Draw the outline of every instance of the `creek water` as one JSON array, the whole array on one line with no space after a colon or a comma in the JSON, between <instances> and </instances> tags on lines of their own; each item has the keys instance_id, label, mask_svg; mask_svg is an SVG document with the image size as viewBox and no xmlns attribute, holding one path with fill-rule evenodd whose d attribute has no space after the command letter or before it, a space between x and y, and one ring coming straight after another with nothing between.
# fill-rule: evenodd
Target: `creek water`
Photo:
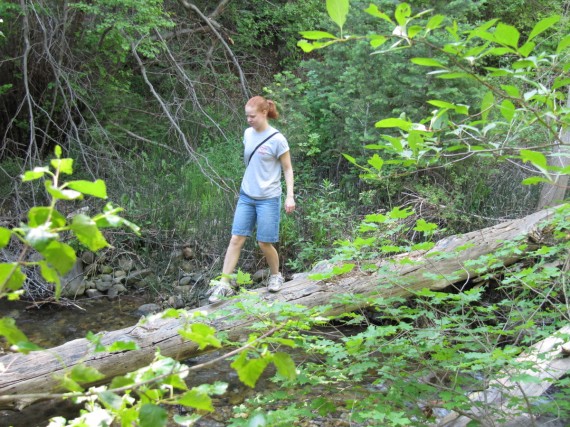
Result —
<instances>
[{"instance_id":1,"label":"creek water","mask_svg":"<svg viewBox=\"0 0 570 427\"><path fill-rule=\"evenodd\" d=\"M124 328L136 324L141 315L136 314L137 308L148 302L148 297L139 295L126 295L111 301L105 299L89 299L77 300L71 305L44 304L39 308L37 304L21 301L12 301L0 300L0 318L7 317L15 319L17 327L27 336L28 340L44 348L52 348L74 339L84 338L89 331L94 333ZM0 427L42 427L47 425L50 418L57 415L68 416L77 413L77 409L72 403L63 401L53 402L47 401L32 405L22 411L14 411L0 410ZM8 350L5 342L0 341L0 355Z\"/></svg>"}]
</instances>

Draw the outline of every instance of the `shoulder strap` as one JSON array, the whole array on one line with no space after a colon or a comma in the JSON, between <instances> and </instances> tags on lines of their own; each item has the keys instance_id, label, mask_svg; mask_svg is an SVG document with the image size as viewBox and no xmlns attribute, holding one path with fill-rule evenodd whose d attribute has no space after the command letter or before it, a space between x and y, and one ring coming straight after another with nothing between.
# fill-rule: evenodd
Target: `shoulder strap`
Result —
<instances>
[{"instance_id":1,"label":"shoulder strap","mask_svg":"<svg viewBox=\"0 0 570 427\"><path fill-rule=\"evenodd\" d=\"M250 155L246 167L248 166L254 153L256 152L258 148L274 136L280 132L275 132L269 136L256 146Z\"/></svg>"}]
</instances>

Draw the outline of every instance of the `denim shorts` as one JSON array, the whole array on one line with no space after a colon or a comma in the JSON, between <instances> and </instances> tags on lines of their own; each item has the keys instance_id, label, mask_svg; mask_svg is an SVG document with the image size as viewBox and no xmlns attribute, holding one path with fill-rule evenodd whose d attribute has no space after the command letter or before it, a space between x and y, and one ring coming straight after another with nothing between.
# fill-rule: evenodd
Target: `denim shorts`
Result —
<instances>
[{"instance_id":1,"label":"denim shorts","mask_svg":"<svg viewBox=\"0 0 570 427\"><path fill-rule=\"evenodd\" d=\"M240 190L240 194L234 216L232 231L232 235L247 236L252 236L255 225L257 224L257 241L268 243L277 243L279 239L280 212L281 206L281 197L265 199L253 199Z\"/></svg>"}]
</instances>

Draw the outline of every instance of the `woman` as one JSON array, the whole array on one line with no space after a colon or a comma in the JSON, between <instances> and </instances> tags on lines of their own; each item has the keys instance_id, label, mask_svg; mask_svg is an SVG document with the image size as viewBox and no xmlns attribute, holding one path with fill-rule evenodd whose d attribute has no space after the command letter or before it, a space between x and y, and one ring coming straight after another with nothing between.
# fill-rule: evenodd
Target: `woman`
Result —
<instances>
[{"instance_id":1,"label":"woman","mask_svg":"<svg viewBox=\"0 0 570 427\"><path fill-rule=\"evenodd\" d=\"M285 281L279 270L279 256L273 244L278 241L281 201L281 174L283 173L286 185L285 212L290 213L295 210L295 204L293 188L293 172L288 143L285 137L269 124L269 119L278 119L278 113L274 102L261 96L255 96L246 103L245 112L249 128L245 130L243 139L246 168L242 181L232 228L232 236L224 260L222 275L219 281L213 281L214 286L209 293L209 303L218 302L222 297L234 295L236 290L230 285L230 279L238 262L240 254L247 237L253 235L253 229L257 224L257 241L269 265L270 275L267 289L271 292L278 292Z\"/></svg>"}]
</instances>

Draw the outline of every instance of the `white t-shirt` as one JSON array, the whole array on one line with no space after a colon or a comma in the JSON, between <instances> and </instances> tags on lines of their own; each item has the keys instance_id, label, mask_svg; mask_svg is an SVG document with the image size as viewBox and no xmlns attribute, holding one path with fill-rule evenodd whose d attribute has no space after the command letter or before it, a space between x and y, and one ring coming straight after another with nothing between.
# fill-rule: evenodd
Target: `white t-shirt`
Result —
<instances>
[{"instance_id":1,"label":"white t-shirt","mask_svg":"<svg viewBox=\"0 0 570 427\"><path fill-rule=\"evenodd\" d=\"M247 162L253 150L266 138L277 131L274 127L270 126L262 132L257 132L251 127L245 130L243 142L244 146L244 161L246 164L246 170L242 182L241 187L245 194L254 199L266 199L280 196L282 192L281 183L281 178L282 170L279 158L283 154L289 150L288 142L280 132L273 136L257 149L251 158L248 166Z\"/></svg>"}]
</instances>

